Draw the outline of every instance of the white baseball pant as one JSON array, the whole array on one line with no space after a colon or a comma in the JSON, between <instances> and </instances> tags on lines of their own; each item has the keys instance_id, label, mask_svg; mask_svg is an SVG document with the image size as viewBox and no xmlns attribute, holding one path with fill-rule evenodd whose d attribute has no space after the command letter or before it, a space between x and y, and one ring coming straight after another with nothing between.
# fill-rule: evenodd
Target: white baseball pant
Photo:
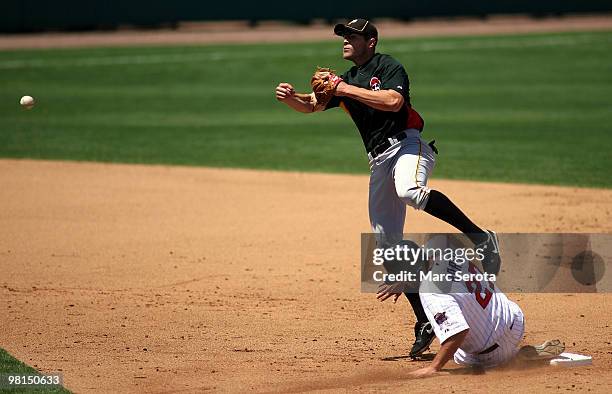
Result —
<instances>
[{"instance_id":1,"label":"white baseball pant","mask_svg":"<svg viewBox=\"0 0 612 394\"><path fill-rule=\"evenodd\" d=\"M369 213L372 230L376 235L378 247L386 247L394 245L402 240L406 214L406 204L420 211L426 206L430 190L427 186L428 179L435 165L435 158L434 153L429 145L421 139L419 130L415 129L405 129L406 138L390 146L386 151L370 161L370 168L371 172L369 188Z\"/></svg>"},{"instance_id":2,"label":"white baseball pant","mask_svg":"<svg viewBox=\"0 0 612 394\"><path fill-rule=\"evenodd\" d=\"M455 352L454 357L454 361L458 364L466 366L479 366L485 368L491 368L499 366L509 362L516 357L519 350L519 345L522 340L524 333L524 316L522 311L518 305L510 301L513 308L513 313L514 317L512 322L506 330L504 334L496 343L498 346L491 352L484 354L473 354L467 353L460 349Z\"/></svg>"}]
</instances>

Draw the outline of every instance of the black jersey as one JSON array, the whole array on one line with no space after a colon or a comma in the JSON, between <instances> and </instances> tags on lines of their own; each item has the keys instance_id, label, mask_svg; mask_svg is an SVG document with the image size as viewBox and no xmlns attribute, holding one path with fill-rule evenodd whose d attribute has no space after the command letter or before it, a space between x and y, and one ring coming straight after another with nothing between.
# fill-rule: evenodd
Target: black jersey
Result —
<instances>
[{"instance_id":1,"label":"black jersey","mask_svg":"<svg viewBox=\"0 0 612 394\"><path fill-rule=\"evenodd\" d=\"M354 66L341 76L346 83L362 88L374 90L381 90L390 89L399 92L404 98L404 105L399 112L384 111L378 110L351 98L334 96L325 109L341 106L349 114L355 123L361 135L366 151L371 152L374 148L401 131L410 128L422 130L424 125L423 120L417 112L413 110L410 104L409 80L402 64L390 56L376 53L367 63L360 66Z\"/></svg>"}]
</instances>

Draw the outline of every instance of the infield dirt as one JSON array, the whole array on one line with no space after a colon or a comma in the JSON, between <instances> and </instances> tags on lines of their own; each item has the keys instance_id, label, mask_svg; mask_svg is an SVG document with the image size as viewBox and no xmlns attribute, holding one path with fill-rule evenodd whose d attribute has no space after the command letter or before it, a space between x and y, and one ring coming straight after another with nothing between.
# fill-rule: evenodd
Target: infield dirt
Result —
<instances>
[{"instance_id":1,"label":"infield dirt","mask_svg":"<svg viewBox=\"0 0 612 394\"><path fill-rule=\"evenodd\" d=\"M476 392L484 390L534 392L561 390L608 392L612 381L611 319L607 305L612 299L609 294L510 294L526 314L526 342L536 343L555 336L565 341L569 351L593 355L593 366L568 369L547 367L493 371L480 376L452 375L414 382L402 379L408 371L425 365L402 358L385 362L386 358L405 356L412 340L413 317L407 302L378 304L373 294L360 294L359 281L360 232L368 232L367 203L368 177L176 167L9 160L0 160L1 250L0 309L4 315L0 346L39 370L63 372L66 387L77 392L154 392L346 390L432 392ZM430 185L447 193L478 222L502 232L612 232L612 190L447 181L433 179ZM422 213L410 211L406 229L413 232L452 231L450 227Z\"/></svg>"},{"instance_id":2,"label":"infield dirt","mask_svg":"<svg viewBox=\"0 0 612 394\"><path fill-rule=\"evenodd\" d=\"M612 301L610 294L510 294L526 313L526 342L533 343L557 337L566 342L568 350L593 355L593 366L569 369L547 367L492 371L480 376L454 375L419 381L403 380L407 372L425 364L404 359L411 344L413 319L408 303L379 304L373 295L359 293L360 233L369 231L367 212L367 177L257 171L12 160L0 160L0 260L0 309L4 317L0 330L0 346L41 371L63 373L66 387L76 392L169 392L350 390L419 392L525 392L574 391L608 392L612 382L612 318L606 304ZM612 232L612 190L588 189L435 180L429 184L447 193L476 221L501 232ZM278 37L305 40L333 38L326 27L303 30L263 29L263 33L157 32L129 32L78 34L40 34L0 37L0 49L186 43L278 41ZM444 23L383 29L385 36L471 34L612 29L610 15L543 22ZM452 231L450 227L422 213L408 212L407 232Z\"/></svg>"}]
</instances>

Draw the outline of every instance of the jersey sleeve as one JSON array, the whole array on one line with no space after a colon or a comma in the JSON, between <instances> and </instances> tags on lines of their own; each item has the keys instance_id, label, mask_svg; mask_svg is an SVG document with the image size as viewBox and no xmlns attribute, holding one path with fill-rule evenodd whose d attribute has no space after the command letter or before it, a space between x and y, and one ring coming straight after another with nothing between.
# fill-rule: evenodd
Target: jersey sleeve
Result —
<instances>
[{"instance_id":1,"label":"jersey sleeve","mask_svg":"<svg viewBox=\"0 0 612 394\"><path fill-rule=\"evenodd\" d=\"M434 330L436 336L439 340L441 344L451 337L469 328L469 327L457 302L453 297L447 294L427 293L420 293L420 298L427 316Z\"/></svg>"},{"instance_id":2,"label":"jersey sleeve","mask_svg":"<svg viewBox=\"0 0 612 394\"><path fill-rule=\"evenodd\" d=\"M382 84L381 89L386 90L394 90L398 92L403 96L405 100L409 101L409 79L407 74L404 68L401 64L395 62L388 65L385 70L384 75L381 79L382 79Z\"/></svg>"}]
</instances>

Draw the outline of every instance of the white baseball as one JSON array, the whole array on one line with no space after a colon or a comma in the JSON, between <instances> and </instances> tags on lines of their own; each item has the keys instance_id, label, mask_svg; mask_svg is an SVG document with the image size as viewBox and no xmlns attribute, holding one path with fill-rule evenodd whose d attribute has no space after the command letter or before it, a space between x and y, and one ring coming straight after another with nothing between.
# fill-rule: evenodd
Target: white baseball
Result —
<instances>
[{"instance_id":1,"label":"white baseball","mask_svg":"<svg viewBox=\"0 0 612 394\"><path fill-rule=\"evenodd\" d=\"M31 109L34 106L35 102L34 98L30 96L23 96L20 100L20 105L27 109Z\"/></svg>"}]
</instances>

